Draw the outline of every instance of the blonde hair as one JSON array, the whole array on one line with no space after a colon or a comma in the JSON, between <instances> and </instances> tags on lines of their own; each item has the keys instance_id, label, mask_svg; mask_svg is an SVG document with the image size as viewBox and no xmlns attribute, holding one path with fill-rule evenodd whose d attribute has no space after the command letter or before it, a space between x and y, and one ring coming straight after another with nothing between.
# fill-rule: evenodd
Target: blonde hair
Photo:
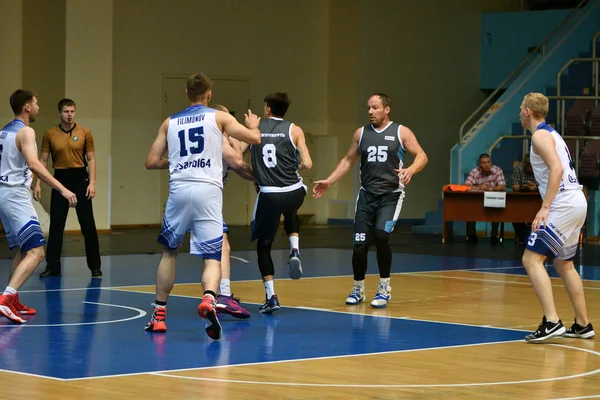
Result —
<instances>
[{"instance_id":1,"label":"blonde hair","mask_svg":"<svg viewBox=\"0 0 600 400\"><path fill-rule=\"evenodd\" d=\"M214 109L228 113L229 113L229 110L224 106L220 104L216 104L209 106Z\"/></svg>"},{"instance_id":2,"label":"blonde hair","mask_svg":"<svg viewBox=\"0 0 600 400\"><path fill-rule=\"evenodd\" d=\"M524 108L530 109L534 118L544 118L547 116L549 108L549 102L548 98L544 95L540 93L530 93L524 96L523 104Z\"/></svg>"}]
</instances>

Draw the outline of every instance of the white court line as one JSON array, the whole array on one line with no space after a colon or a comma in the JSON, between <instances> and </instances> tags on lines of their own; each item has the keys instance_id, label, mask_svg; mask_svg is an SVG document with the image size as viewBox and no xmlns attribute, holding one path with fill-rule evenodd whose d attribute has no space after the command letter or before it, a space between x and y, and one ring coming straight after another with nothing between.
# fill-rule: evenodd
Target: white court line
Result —
<instances>
[{"instance_id":1,"label":"white court line","mask_svg":"<svg viewBox=\"0 0 600 400\"><path fill-rule=\"evenodd\" d=\"M40 378L58 381L64 382L68 380L69 379L58 378L49 376L41 375L30 373L16 371L4 369L0 369L0 372L4 372L19 375L27 376L31 377Z\"/></svg>"},{"instance_id":2,"label":"white court line","mask_svg":"<svg viewBox=\"0 0 600 400\"><path fill-rule=\"evenodd\" d=\"M600 395L592 395L588 396L574 397L566 398L562 398L552 399L555 400L576 400L585 399L600 398Z\"/></svg>"},{"instance_id":3,"label":"white court line","mask_svg":"<svg viewBox=\"0 0 600 400\"><path fill-rule=\"evenodd\" d=\"M469 387L486 386L513 385L531 383L551 382L579 378L596 374L600 372L600 368L595 370L583 373L558 377L534 379L517 381L503 381L493 382L471 383L435 384L338 384L307 383L287 382L277 382L255 381L234 380L211 378L192 377L177 375L169 375L162 372L153 373L152 375L160 376L177 379L230 383L236 383L256 385L290 386L311 387L365 388L415 388L450 387ZM600 353L592 350L579 348L571 346L554 344L550 345L589 353L600 357Z\"/></svg>"},{"instance_id":4,"label":"white court line","mask_svg":"<svg viewBox=\"0 0 600 400\"><path fill-rule=\"evenodd\" d=\"M229 255L231 259L235 259L243 262L247 264L249 264L249 261L245 259L238 257Z\"/></svg>"},{"instance_id":5,"label":"white court line","mask_svg":"<svg viewBox=\"0 0 600 400\"><path fill-rule=\"evenodd\" d=\"M74 381L98 379L110 377L136 376L139 375L159 375L164 373L181 372L193 371L211 369L219 369L244 366L250 366L285 363L290 362L296 362L345 358L376 355L380 355L434 350L458 348L510 343L523 342L525 340L509 340L503 341L445 346L400 350L395 350L380 352L353 354L307 358L279 360L275 361L256 362L200 367L196 367L157 371L152 371L132 373L111 375L98 376L68 379L68 381Z\"/></svg>"},{"instance_id":6,"label":"white court line","mask_svg":"<svg viewBox=\"0 0 600 400\"><path fill-rule=\"evenodd\" d=\"M90 287L71 288L51 289L19 290L19 293L39 293L65 291L99 290L118 290L124 288L133 288L140 287L155 286L155 283L147 283L149 284L126 285L103 287ZM391 273L393 276L421 274L443 272L451 272L478 271L481 269L456 269L443 271L439 270L401 272ZM333 275L310 277L302 277L302 280L323 279L336 278L353 277L352 273L344 275ZM245 280L238 280L232 281L232 283L253 282L262 282L262 279L247 279ZM184 282L180 283L176 283L176 286L193 285L201 284L199 282ZM515 267L492 267L488 268L484 268L485 270L494 269L517 268ZM379 276L379 273L370 273L365 276ZM291 278L281 278L277 280L291 280ZM517 276L510 274L505 274L511 276Z\"/></svg>"},{"instance_id":7,"label":"white court line","mask_svg":"<svg viewBox=\"0 0 600 400\"><path fill-rule=\"evenodd\" d=\"M121 322L124 322L141 318L147 315L146 311L136 308L127 306L112 304L83 301L82 303L90 304L99 305L110 307L122 308L137 311L138 315L132 317L115 320L105 321L85 322L75 323L53 324L31 324L33 325L24 324L14 325L16 324L8 325L0 325L0 328L5 328L26 327L30 328L45 327L54 327L75 326L94 325L109 324Z\"/></svg>"},{"instance_id":8,"label":"white court line","mask_svg":"<svg viewBox=\"0 0 600 400\"><path fill-rule=\"evenodd\" d=\"M507 284L520 285L526 285L530 286L532 284L529 282L525 282L502 280L476 278L457 277L441 275L436 275L425 273L407 273L407 275L429 277L446 279L461 280L470 281L487 282ZM589 290L600 290L600 287L588 287L584 286L584 289ZM520 276L525 277L527 276L506 274L504 275L511 276ZM552 287L564 287L564 285L552 285ZM550 278L553 279L561 279L559 278ZM479 272L478 270L474 272ZM468 270L464 270L468 272Z\"/></svg>"}]
</instances>

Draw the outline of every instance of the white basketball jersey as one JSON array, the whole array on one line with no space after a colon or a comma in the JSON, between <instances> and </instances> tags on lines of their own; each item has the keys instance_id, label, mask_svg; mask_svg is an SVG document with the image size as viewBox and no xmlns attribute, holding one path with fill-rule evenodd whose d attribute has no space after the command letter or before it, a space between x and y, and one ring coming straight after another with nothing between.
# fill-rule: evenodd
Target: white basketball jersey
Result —
<instances>
[{"instance_id":1,"label":"white basketball jersey","mask_svg":"<svg viewBox=\"0 0 600 400\"><path fill-rule=\"evenodd\" d=\"M0 130L0 185L11 186L23 186L30 187L32 180L32 174L22 154L18 149L16 145L16 135L21 129L27 126L22 120L15 119ZM37 152L37 144L36 146L36 154Z\"/></svg>"},{"instance_id":2,"label":"white basketball jersey","mask_svg":"<svg viewBox=\"0 0 600 400\"><path fill-rule=\"evenodd\" d=\"M216 110L202 105L195 105L171 116L167 134L170 182L204 182L211 183L221 188L223 187L223 171L222 148L223 135L217 126L215 116Z\"/></svg>"},{"instance_id":3,"label":"white basketball jersey","mask_svg":"<svg viewBox=\"0 0 600 400\"><path fill-rule=\"evenodd\" d=\"M570 202L572 190L582 190L582 185L579 184L576 174L575 167L566 144L558 132L548 124L544 122L537 127L536 131L542 129L549 131L555 140L555 148L563 168L563 173L559 189L553 203L553 205L566 201ZM535 153L532 146L530 152L530 160L535 178L538 184L540 194L544 199L547 189L550 172L548 167L540 155Z\"/></svg>"}]
</instances>

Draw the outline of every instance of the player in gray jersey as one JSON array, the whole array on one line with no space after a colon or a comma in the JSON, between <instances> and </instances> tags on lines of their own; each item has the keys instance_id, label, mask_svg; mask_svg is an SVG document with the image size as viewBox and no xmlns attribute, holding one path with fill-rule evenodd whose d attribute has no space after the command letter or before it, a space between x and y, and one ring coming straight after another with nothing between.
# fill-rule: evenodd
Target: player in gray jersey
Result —
<instances>
[{"instance_id":1,"label":"player in gray jersey","mask_svg":"<svg viewBox=\"0 0 600 400\"><path fill-rule=\"evenodd\" d=\"M302 275L299 248L299 237L300 221L297 213L303 202L306 195L306 188L297 170L312 168L312 161L306 143L304 133L300 127L283 119L291 102L287 93L271 93L265 97L264 116L259 126L261 133L261 145L251 145L251 154L253 173L259 188L254 211L251 240L257 240L257 250L258 262L266 293L265 303L259 308L259 313L273 313L280 309L279 301L274 289L274 267L271 255L271 247L278 229L279 222L282 214L284 215L284 228L290 243L290 251L288 263L290 279L299 279Z\"/></svg>"},{"instance_id":2,"label":"player in gray jersey","mask_svg":"<svg viewBox=\"0 0 600 400\"><path fill-rule=\"evenodd\" d=\"M526 337L527 342L540 342L561 335L577 338L591 338L595 335L592 325L588 320L583 285L579 273L575 270L573 261L579 241L581 229L585 222L587 211L587 201L576 176L576 170L567 146L556 130L545 122L549 107L548 98L539 93L531 93L525 96L520 108L520 118L522 126L532 132L530 158L534 176L543 201L542 206L535 218L522 260L543 310L544 315L541 323L536 331ZM552 258L555 269L563 280L574 310L575 322L569 329L565 329L558 315L554 301L551 281L543 263L548 256Z\"/></svg>"},{"instance_id":3,"label":"player in gray jersey","mask_svg":"<svg viewBox=\"0 0 600 400\"><path fill-rule=\"evenodd\" d=\"M392 254L389 242L389 235L393 230L400 214L404 196L404 188L411 180L413 176L424 168L428 161L427 156L419 144L413 132L409 128L390 121L391 99L386 94L376 93L369 97L367 105L370 120L370 124L357 129L354 133L350 148L346 156L341 159L336 168L327 179L316 181L313 191L315 199L321 197L326 190L350 170L353 164L360 158L360 174L361 186L357 200L354 224L354 241L352 262L354 275L354 285L351 293L346 299L346 304L355 305L365 300L364 281L367 269L367 258L369 247L375 243L380 276L380 281L376 295L371 303L371 307L384 308L391 298L390 276ZM414 156L414 161L410 167L405 167L404 162L405 151Z\"/></svg>"},{"instance_id":4,"label":"player in gray jersey","mask_svg":"<svg viewBox=\"0 0 600 400\"><path fill-rule=\"evenodd\" d=\"M0 296L0 314L16 323L26 323L25 315L36 314L36 310L20 303L18 291L45 257L44 247L45 241L32 201L30 189L32 178L31 172L35 173L37 177L59 192L68 202L70 207L75 207L77 200L76 195L68 190L50 174L37 158L37 148L34 130L28 126L35 121L39 110L36 95L31 91L20 89L11 94L10 104L16 118L0 130L0 217L5 230L9 249L19 248L13 260L8 286Z\"/></svg>"}]
</instances>

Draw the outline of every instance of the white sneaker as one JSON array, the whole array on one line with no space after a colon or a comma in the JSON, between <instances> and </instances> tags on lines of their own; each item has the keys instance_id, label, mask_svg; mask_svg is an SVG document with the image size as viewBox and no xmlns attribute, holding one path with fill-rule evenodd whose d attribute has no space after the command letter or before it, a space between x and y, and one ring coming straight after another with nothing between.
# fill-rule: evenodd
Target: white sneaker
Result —
<instances>
[{"instance_id":1,"label":"white sneaker","mask_svg":"<svg viewBox=\"0 0 600 400\"><path fill-rule=\"evenodd\" d=\"M377 292L372 302L371 301L371 306L375 308L385 308L390 300L391 298L391 286L387 285L385 286L380 284Z\"/></svg>"},{"instance_id":2,"label":"white sneaker","mask_svg":"<svg viewBox=\"0 0 600 400\"><path fill-rule=\"evenodd\" d=\"M355 286L354 285L351 293L346 299L346 304L351 305L356 305L365 300L366 297L364 287L360 287Z\"/></svg>"}]
</instances>

